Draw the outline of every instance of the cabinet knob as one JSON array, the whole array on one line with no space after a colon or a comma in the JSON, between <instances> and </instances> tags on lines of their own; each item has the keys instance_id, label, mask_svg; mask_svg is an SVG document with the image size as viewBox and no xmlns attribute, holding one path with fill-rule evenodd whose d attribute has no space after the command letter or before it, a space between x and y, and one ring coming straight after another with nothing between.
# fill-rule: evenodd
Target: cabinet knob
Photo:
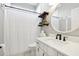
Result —
<instances>
[{"instance_id":1,"label":"cabinet knob","mask_svg":"<svg viewBox=\"0 0 79 59\"><path fill-rule=\"evenodd\" d=\"M39 42L35 42L38 44L39 44Z\"/></svg>"},{"instance_id":2,"label":"cabinet knob","mask_svg":"<svg viewBox=\"0 0 79 59\"><path fill-rule=\"evenodd\" d=\"M43 55L44 57L44 52Z\"/></svg>"},{"instance_id":3,"label":"cabinet knob","mask_svg":"<svg viewBox=\"0 0 79 59\"><path fill-rule=\"evenodd\" d=\"M39 49L38 47L38 51L39 53Z\"/></svg>"},{"instance_id":4,"label":"cabinet knob","mask_svg":"<svg viewBox=\"0 0 79 59\"><path fill-rule=\"evenodd\" d=\"M1 46L0 46L1 49L3 47Z\"/></svg>"}]
</instances>

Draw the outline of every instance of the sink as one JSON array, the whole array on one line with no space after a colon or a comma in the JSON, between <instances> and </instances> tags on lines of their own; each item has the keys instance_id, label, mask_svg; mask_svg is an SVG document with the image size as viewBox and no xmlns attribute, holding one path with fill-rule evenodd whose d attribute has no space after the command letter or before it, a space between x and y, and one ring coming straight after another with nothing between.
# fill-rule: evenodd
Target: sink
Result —
<instances>
[{"instance_id":1,"label":"sink","mask_svg":"<svg viewBox=\"0 0 79 59\"><path fill-rule=\"evenodd\" d=\"M52 37L44 37L41 39L46 39L44 40L50 43L52 42L52 43L60 45L68 44L68 40L66 41L64 41L56 39L56 37L54 36Z\"/></svg>"},{"instance_id":2,"label":"sink","mask_svg":"<svg viewBox=\"0 0 79 59\"><path fill-rule=\"evenodd\" d=\"M79 43L79 37L69 36L68 38L68 42L69 41L76 43Z\"/></svg>"},{"instance_id":3,"label":"sink","mask_svg":"<svg viewBox=\"0 0 79 59\"><path fill-rule=\"evenodd\" d=\"M67 44L68 43L68 39L67 41L60 40L55 38L57 37L54 36L52 37L40 37L40 39L42 39L46 41L51 42L58 44L62 44L60 43L64 44Z\"/></svg>"}]
</instances>

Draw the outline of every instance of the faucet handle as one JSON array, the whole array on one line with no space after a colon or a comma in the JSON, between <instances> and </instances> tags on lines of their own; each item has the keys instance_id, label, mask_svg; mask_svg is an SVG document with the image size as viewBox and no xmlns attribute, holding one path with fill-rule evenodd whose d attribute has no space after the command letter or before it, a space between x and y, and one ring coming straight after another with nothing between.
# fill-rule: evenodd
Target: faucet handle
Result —
<instances>
[{"instance_id":1,"label":"faucet handle","mask_svg":"<svg viewBox=\"0 0 79 59\"><path fill-rule=\"evenodd\" d=\"M65 40L69 37L63 37L63 41L67 41Z\"/></svg>"},{"instance_id":2,"label":"faucet handle","mask_svg":"<svg viewBox=\"0 0 79 59\"><path fill-rule=\"evenodd\" d=\"M66 41L66 37L63 37L63 41Z\"/></svg>"}]
</instances>

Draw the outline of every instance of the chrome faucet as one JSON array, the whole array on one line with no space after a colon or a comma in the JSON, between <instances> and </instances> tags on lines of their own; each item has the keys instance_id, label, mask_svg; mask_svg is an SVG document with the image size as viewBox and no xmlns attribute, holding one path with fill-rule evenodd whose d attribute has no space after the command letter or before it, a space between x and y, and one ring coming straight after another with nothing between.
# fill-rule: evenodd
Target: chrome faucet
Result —
<instances>
[{"instance_id":1,"label":"chrome faucet","mask_svg":"<svg viewBox=\"0 0 79 59\"><path fill-rule=\"evenodd\" d=\"M59 40L63 39L61 37L62 35L61 34L57 34L56 37L57 40L59 35Z\"/></svg>"},{"instance_id":2,"label":"chrome faucet","mask_svg":"<svg viewBox=\"0 0 79 59\"><path fill-rule=\"evenodd\" d=\"M57 39L65 41L69 38L66 36L62 36L62 34L57 34L56 36L56 40Z\"/></svg>"},{"instance_id":3,"label":"chrome faucet","mask_svg":"<svg viewBox=\"0 0 79 59\"><path fill-rule=\"evenodd\" d=\"M65 41L69 39L67 38L69 37L65 36L63 37L63 41Z\"/></svg>"}]
</instances>

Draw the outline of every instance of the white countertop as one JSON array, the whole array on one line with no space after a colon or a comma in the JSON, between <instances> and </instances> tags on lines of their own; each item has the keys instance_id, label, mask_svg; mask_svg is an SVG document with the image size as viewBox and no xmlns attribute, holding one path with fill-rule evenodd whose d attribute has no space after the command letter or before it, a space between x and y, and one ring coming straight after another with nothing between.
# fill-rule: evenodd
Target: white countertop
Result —
<instances>
[{"instance_id":1,"label":"white countertop","mask_svg":"<svg viewBox=\"0 0 79 59\"><path fill-rule=\"evenodd\" d=\"M1 47L2 45L2 47L6 45L4 44L0 44Z\"/></svg>"},{"instance_id":2,"label":"white countertop","mask_svg":"<svg viewBox=\"0 0 79 59\"><path fill-rule=\"evenodd\" d=\"M74 42L70 41L63 42L59 40L55 39L55 37L40 37L36 40L39 41L51 47L52 48L53 48L58 51L66 55L71 56L79 56L79 43Z\"/></svg>"}]
</instances>

